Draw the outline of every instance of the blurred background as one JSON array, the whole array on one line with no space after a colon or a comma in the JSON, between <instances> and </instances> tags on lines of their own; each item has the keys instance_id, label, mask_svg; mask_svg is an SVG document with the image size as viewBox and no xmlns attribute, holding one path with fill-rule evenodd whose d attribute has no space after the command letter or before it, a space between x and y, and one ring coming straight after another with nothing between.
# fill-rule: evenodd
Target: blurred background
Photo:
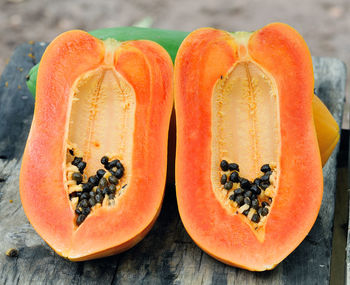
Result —
<instances>
[{"instance_id":1,"label":"blurred background","mask_svg":"<svg viewBox=\"0 0 350 285\"><path fill-rule=\"evenodd\" d=\"M205 0L199 1L179 0L175 1L165 0L130 0L126 1L116 0L106 1L84 0L62 0L58 1L42 0L0 0L0 75L10 57L15 47L20 44L31 40L38 41L50 41L61 32L71 29L80 29L89 30L108 27L131 25L146 22L156 28L173 29L189 31L201 27L207 26L219 28L229 31L236 31L240 30L253 31L271 22L282 21L296 28L302 35L308 44L312 55L336 57L342 60L350 67L350 0L296 0L292 1L276 0ZM349 128L349 107L346 112L343 128Z\"/></svg>"}]
</instances>

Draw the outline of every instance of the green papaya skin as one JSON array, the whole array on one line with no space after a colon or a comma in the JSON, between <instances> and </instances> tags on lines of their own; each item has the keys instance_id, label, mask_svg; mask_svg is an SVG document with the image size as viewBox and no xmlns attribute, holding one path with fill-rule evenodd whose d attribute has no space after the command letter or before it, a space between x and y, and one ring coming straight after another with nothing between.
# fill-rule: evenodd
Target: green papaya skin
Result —
<instances>
[{"instance_id":1,"label":"green papaya skin","mask_svg":"<svg viewBox=\"0 0 350 285\"><path fill-rule=\"evenodd\" d=\"M95 30L88 32L93 36L99 39L104 40L108 38L112 38L118 41L143 40L148 40L156 42L166 49L174 63L177 52L180 45L184 39L189 33L188 32L169 30L135 27L116 27L114 28L108 28ZM40 63L39 63L33 67L28 74L28 78L26 83L28 88L34 97L35 99L36 89L36 84L38 68Z\"/></svg>"}]
</instances>

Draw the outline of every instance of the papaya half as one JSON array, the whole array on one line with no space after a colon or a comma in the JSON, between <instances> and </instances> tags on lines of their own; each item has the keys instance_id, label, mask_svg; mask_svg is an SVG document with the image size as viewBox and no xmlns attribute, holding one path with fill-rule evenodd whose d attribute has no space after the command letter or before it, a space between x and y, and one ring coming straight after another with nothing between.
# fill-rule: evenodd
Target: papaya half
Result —
<instances>
[{"instance_id":1,"label":"papaya half","mask_svg":"<svg viewBox=\"0 0 350 285\"><path fill-rule=\"evenodd\" d=\"M322 165L313 118L313 99L314 79L311 55L305 42L298 32L286 24L272 23L253 33L240 32L232 33L210 28L202 28L191 33L182 43L177 54L174 71L174 90L177 132L176 171L176 189L179 212L186 230L198 246L215 258L227 264L255 271L272 269L295 249L307 235L315 221L322 201L323 187Z\"/></svg>"},{"instance_id":2,"label":"papaya half","mask_svg":"<svg viewBox=\"0 0 350 285\"><path fill-rule=\"evenodd\" d=\"M95 30L88 33L99 39L103 40L110 38L120 41L141 40L150 40L156 42L168 51L168 52L174 62L179 47L183 40L190 33L181 31L168 30L134 27L117 27L113 28L110 28ZM330 155L334 149L339 139L339 128L335 120L327 108L317 96L315 95L313 99L313 113L322 161L323 166L326 163ZM27 86L31 93L35 96L37 75L39 64L36 64L30 71L28 75ZM175 148L171 147L176 138L171 136L175 133L175 123L174 123L169 135L170 135L170 150L175 152ZM173 179L173 175L169 174L170 178Z\"/></svg>"},{"instance_id":3,"label":"papaya half","mask_svg":"<svg viewBox=\"0 0 350 285\"><path fill-rule=\"evenodd\" d=\"M24 210L30 222L41 237L60 255L74 261L86 260L111 255L125 250L133 246L145 236L154 223L159 213L163 197L166 176L168 131L171 112L173 105L173 66L170 56L158 43L145 40L119 42L110 38L100 40L85 32L75 30L61 34L47 48L42 58L38 73L34 117L24 153L20 175L20 194Z\"/></svg>"}]
</instances>

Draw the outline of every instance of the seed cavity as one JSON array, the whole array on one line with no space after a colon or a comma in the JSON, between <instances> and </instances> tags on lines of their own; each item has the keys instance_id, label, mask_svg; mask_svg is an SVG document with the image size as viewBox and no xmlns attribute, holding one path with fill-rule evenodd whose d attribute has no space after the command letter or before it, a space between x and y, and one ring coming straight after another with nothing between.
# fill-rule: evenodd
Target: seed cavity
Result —
<instances>
[{"instance_id":1,"label":"seed cavity","mask_svg":"<svg viewBox=\"0 0 350 285\"><path fill-rule=\"evenodd\" d=\"M249 226L258 241L263 242L265 235L265 226L272 210L278 187L279 167L277 163L279 161L281 136L279 108L279 97L277 85L273 76L257 63L248 54L236 62L224 77L213 86L211 104L211 180L215 197L229 214L236 216ZM232 188L228 190L225 183L221 183L223 174L233 183ZM240 189L237 194L236 189ZM263 202L267 202L266 206Z\"/></svg>"},{"instance_id":2,"label":"seed cavity","mask_svg":"<svg viewBox=\"0 0 350 285\"><path fill-rule=\"evenodd\" d=\"M70 110L67 123L67 131L65 141L66 146L65 175L64 180L72 211L76 214L75 221L76 225L81 225L87 219L103 208L110 207L116 207L121 200L120 197L129 190L121 186L128 184L128 180L132 177L132 154L135 124L136 104L136 94L132 85L116 70L114 61L116 49L121 44L110 41L105 41L105 59L101 65L95 69L85 72L78 77L70 88ZM110 187L111 183L115 186Z\"/></svg>"}]
</instances>

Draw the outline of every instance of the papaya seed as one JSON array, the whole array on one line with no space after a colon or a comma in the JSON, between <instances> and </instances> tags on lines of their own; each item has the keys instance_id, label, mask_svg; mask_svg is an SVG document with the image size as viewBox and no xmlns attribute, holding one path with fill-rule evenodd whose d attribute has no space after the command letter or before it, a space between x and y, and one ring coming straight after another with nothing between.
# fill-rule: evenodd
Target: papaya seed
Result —
<instances>
[{"instance_id":1,"label":"papaya seed","mask_svg":"<svg viewBox=\"0 0 350 285\"><path fill-rule=\"evenodd\" d=\"M232 181L229 181L225 183L224 187L227 191L228 190L232 189L233 185Z\"/></svg>"},{"instance_id":2,"label":"papaya seed","mask_svg":"<svg viewBox=\"0 0 350 285\"><path fill-rule=\"evenodd\" d=\"M82 158L80 157L74 157L73 162L72 160L72 165L74 165L78 167L78 165L81 161L82 163Z\"/></svg>"},{"instance_id":3,"label":"papaya seed","mask_svg":"<svg viewBox=\"0 0 350 285\"><path fill-rule=\"evenodd\" d=\"M233 171L230 175L230 179L229 177L230 181L235 182L239 182L239 174L238 173L234 171L234 173Z\"/></svg>"},{"instance_id":4,"label":"papaya seed","mask_svg":"<svg viewBox=\"0 0 350 285\"><path fill-rule=\"evenodd\" d=\"M271 171L271 169L269 165L270 164L265 164L261 167L260 171L261 169L261 172L266 173L266 172Z\"/></svg>"},{"instance_id":5,"label":"papaya seed","mask_svg":"<svg viewBox=\"0 0 350 285\"><path fill-rule=\"evenodd\" d=\"M80 173L84 173L83 172L86 167L86 162L82 161L80 162L79 162L77 166L80 172Z\"/></svg>"},{"instance_id":6,"label":"papaya seed","mask_svg":"<svg viewBox=\"0 0 350 285\"><path fill-rule=\"evenodd\" d=\"M108 164L109 160L110 159L106 156L103 156L101 159L101 163L106 166Z\"/></svg>"},{"instance_id":7,"label":"papaya seed","mask_svg":"<svg viewBox=\"0 0 350 285\"><path fill-rule=\"evenodd\" d=\"M264 207L263 209L262 207L261 216L265 216L268 215L269 211L267 207Z\"/></svg>"},{"instance_id":8,"label":"papaya seed","mask_svg":"<svg viewBox=\"0 0 350 285\"><path fill-rule=\"evenodd\" d=\"M229 163L228 166L228 170L233 171L238 171L239 173L239 165L235 163Z\"/></svg>"},{"instance_id":9,"label":"papaya seed","mask_svg":"<svg viewBox=\"0 0 350 285\"><path fill-rule=\"evenodd\" d=\"M260 216L256 213L254 214L253 215L251 219L254 223L258 223L260 220Z\"/></svg>"},{"instance_id":10,"label":"papaya seed","mask_svg":"<svg viewBox=\"0 0 350 285\"><path fill-rule=\"evenodd\" d=\"M116 185L117 185L119 181L117 177L113 175L108 178L109 183Z\"/></svg>"},{"instance_id":11,"label":"papaya seed","mask_svg":"<svg viewBox=\"0 0 350 285\"><path fill-rule=\"evenodd\" d=\"M101 179L104 175L106 172L104 169L100 169L98 170L97 170L96 174L98 178L100 178Z\"/></svg>"},{"instance_id":12,"label":"papaya seed","mask_svg":"<svg viewBox=\"0 0 350 285\"><path fill-rule=\"evenodd\" d=\"M76 181L77 184L81 184L83 179L83 178L82 174L78 172L74 172L72 175L72 179Z\"/></svg>"},{"instance_id":13,"label":"papaya seed","mask_svg":"<svg viewBox=\"0 0 350 285\"><path fill-rule=\"evenodd\" d=\"M228 162L226 160L222 160L220 164L220 166L223 171L227 171L228 169Z\"/></svg>"},{"instance_id":14,"label":"papaya seed","mask_svg":"<svg viewBox=\"0 0 350 285\"><path fill-rule=\"evenodd\" d=\"M77 219L76 222L78 226L85 220L86 216L82 214L80 214Z\"/></svg>"},{"instance_id":15,"label":"papaya seed","mask_svg":"<svg viewBox=\"0 0 350 285\"><path fill-rule=\"evenodd\" d=\"M225 174L224 173L221 177L220 183L223 185L227 182L227 175Z\"/></svg>"}]
</instances>

